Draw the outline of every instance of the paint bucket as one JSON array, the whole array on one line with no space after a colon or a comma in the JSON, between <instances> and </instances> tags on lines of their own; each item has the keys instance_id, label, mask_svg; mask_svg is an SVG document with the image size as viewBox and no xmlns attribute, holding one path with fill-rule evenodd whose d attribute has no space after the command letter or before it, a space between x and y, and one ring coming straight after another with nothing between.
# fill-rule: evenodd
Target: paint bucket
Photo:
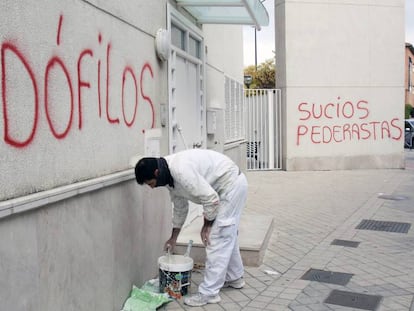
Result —
<instances>
[{"instance_id":1,"label":"paint bucket","mask_svg":"<svg viewBox=\"0 0 414 311\"><path fill-rule=\"evenodd\" d=\"M159 257L158 261L159 267L159 288L161 293L167 292L171 298L180 298L188 293L188 289L191 284L191 273L193 266L193 260L191 257L180 255L171 255L167 254L167 255Z\"/></svg>"}]
</instances>

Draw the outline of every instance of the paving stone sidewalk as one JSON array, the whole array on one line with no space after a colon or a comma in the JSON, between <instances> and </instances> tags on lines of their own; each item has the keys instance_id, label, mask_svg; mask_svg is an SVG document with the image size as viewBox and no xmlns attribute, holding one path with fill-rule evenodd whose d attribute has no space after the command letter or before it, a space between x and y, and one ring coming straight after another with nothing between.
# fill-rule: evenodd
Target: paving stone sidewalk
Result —
<instances>
[{"instance_id":1,"label":"paving stone sidewalk","mask_svg":"<svg viewBox=\"0 0 414 311\"><path fill-rule=\"evenodd\" d=\"M262 265L258 267L246 267L245 275L246 287L240 290L223 288L220 294L222 301L218 304L212 304L201 307L187 307L179 300L162 307L161 310L281 310L307 311L326 310L367 310L390 311L414 311L414 164L414 151L406 151L409 160L405 170L359 170L337 171L287 172L282 171L248 172L249 190L247 207L244 213L267 215L274 218L275 224ZM193 271L191 291L196 292L204 271ZM370 230L356 228L363 220L378 221ZM404 227L389 227L395 223L403 223L409 227L407 233L382 231L392 229L399 230ZM356 241L354 247L330 244L335 240L346 245ZM311 273L310 279L303 279L306 272Z\"/></svg>"}]
</instances>

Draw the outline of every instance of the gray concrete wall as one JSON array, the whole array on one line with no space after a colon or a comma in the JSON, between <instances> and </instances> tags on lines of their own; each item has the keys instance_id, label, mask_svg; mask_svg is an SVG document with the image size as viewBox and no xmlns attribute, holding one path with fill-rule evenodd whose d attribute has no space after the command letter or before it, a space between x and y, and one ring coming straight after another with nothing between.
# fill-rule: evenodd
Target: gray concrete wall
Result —
<instances>
[{"instance_id":1,"label":"gray concrete wall","mask_svg":"<svg viewBox=\"0 0 414 311\"><path fill-rule=\"evenodd\" d=\"M317 1L276 0L275 5L276 40L277 87L282 89L284 133L284 169L291 170L347 169L357 168L403 168L404 70L404 0L365 1L343 0Z\"/></svg>"},{"instance_id":2,"label":"gray concrete wall","mask_svg":"<svg viewBox=\"0 0 414 311\"><path fill-rule=\"evenodd\" d=\"M162 254L163 244L171 232L171 205L166 190L137 186L131 168L130 157L144 153L144 136L147 129L160 127L160 103L167 103L168 95L166 66L157 59L154 44L156 30L166 26L166 1L49 1L6 1L0 3L1 84L0 93L0 252L0 310L32 311L63 310L120 310L130 291L133 284L140 286L147 280L158 276L157 258ZM161 146L167 146L168 137L164 137Z\"/></svg>"},{"instance_id":3,"label":"gray concrete wall","mask_svg":"<svg viewBox=\"0 0 414 311\"><path fill-rule=\"evenodd\" d=\"M132 284L139 286L145 281L157 276L157 259L162 253L161 246L171 232L171 209L167 208L168 200L164 189L151 190L147 187L139 187L133 179L110 187L80 195L30 211L0 219L0 289L0 310L33 311L46 310L120 310L131 289Z\"/></svg>"}]
</instances>

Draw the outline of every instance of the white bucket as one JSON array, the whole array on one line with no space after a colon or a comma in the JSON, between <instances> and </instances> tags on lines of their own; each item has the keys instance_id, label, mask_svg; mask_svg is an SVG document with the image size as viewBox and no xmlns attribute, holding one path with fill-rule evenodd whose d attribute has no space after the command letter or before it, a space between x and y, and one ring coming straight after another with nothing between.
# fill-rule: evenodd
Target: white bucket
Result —
<instances>
[{"instance_id":1,"label":"white bucket","mask_svg":"<svg viewBox=\"0 0 414 311\"><path fill-rule=\"evenodd\" d=\"M188 293L188 289L191 284L191 272L193 268L193 258L181 255L165 255L158 258L159 270L159 280L160 292L164 293L164 292L168 293L171 297L176 298L180 298Z\"/></svg>"}]
</instances>

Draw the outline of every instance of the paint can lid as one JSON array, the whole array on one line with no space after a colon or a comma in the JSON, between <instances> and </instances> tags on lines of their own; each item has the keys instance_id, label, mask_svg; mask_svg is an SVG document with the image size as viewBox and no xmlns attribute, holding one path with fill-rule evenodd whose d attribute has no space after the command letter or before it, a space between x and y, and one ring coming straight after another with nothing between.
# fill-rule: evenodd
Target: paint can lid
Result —
<instances>
[{"instance_id":1,"label":"paint can lid","mask_svg":"<svg viewBox=\"0 0 414 311\"><path fill-rule=\"evenodd\" d=\"M158 261L159 267L161 270L174 272L183 272L192 270L193 266L193 260L191 257L187 257L182 255L165 255L160 257L159 257Z\"/></svg>"}]
</instances>

